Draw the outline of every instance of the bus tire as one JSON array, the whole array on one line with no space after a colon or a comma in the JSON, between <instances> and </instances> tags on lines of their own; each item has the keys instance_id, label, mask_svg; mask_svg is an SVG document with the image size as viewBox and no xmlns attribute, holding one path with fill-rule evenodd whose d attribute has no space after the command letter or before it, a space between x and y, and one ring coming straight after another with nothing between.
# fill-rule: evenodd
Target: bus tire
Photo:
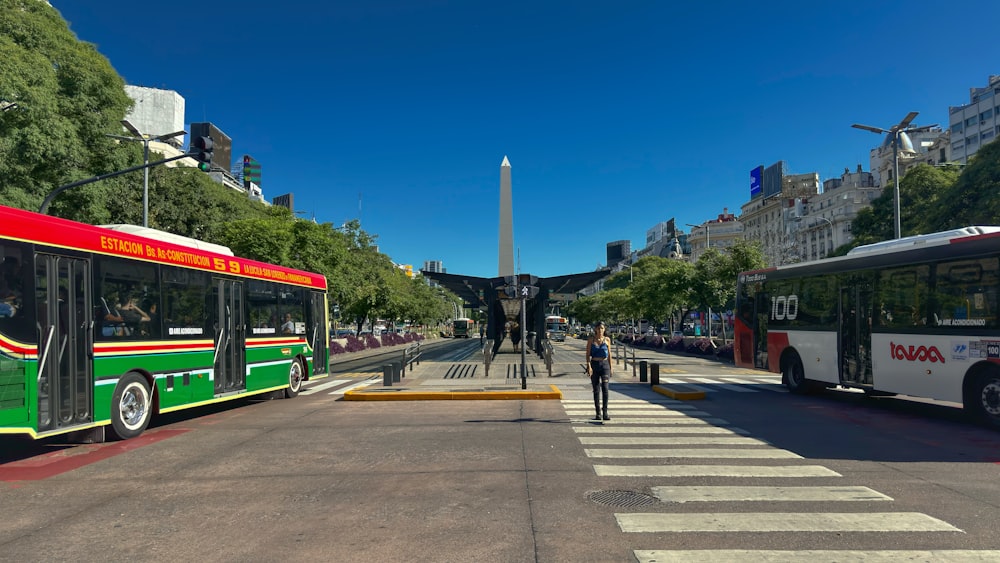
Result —
<instances>
[{"instance_id":1,"label":"bus tire","mask_svg":"<svg viewBox=\"0 0 1000 563\"><path fill-rule=\"evenodd\" d=\"M970 392L966 396L965 409L978 421L989 426L1000 428L1000 372L994 369L976 375L971 383Z\"/></svg>"},{"instance_id":2,"label":"bus tire","mask_svg":"<svg viewBox=\"0 0 1000 563\"><path fill-rule=\"evenodd\" d=\"M147 428L152 414L151 403L151 394L149 385L145 378L134 372L129 372L119 380L112 398L110 415L113 432L119 439L124 440L139 436Z\"/></svg>"},{"instance_id":3,"label":"bus tire","mask_svg":"<svg viewBox=\"0 0 1000 563\"><path fill-rule=\"evenodd\" d=\"M804 369L800 358L797 353L793 353L783 362L782 369L783 381L791 392L800 394L805 393L809 390L810 386L804 375Z\"/></svg>"},{"instance_id":4,"label":"bus tire","mask_svg":"<svg viewBox=\"0 0 1000 563\"><path fill-rule=\"evenodd\" d=\"M291 364L289 370L289 385L285 388L284 393L285 398L294 398L299 394L305 374L305 372L299 359L294 359Z\"/></svg>"}]
</instances>

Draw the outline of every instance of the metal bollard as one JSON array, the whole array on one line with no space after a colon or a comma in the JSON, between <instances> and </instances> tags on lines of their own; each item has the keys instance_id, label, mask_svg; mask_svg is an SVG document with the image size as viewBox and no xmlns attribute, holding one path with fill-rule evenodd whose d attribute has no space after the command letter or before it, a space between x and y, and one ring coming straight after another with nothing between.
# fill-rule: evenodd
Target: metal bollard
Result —
<instances>
[{"instance_id":1,"label":"metal bollard","mask_svg":"<svg viewBox=\"0 0 1000 563\"><path fill-rule=\"evenodd\" d=\"M642 359L639 363L639 382L647 382L647 361Z\"/></svg>"},{"instance_id":2,"label":"metal bollard","mask_svg":"<svg viewBox=\"0 0 1000 563\"><path fill-rule=\"evenodd\" d=\"M632 359L633 377L634 379L637 375L637 363L635 355L635 348L633 345L632 350Z\"/></svg>"},{"instance_id":3,"label":"metal bollard","mask_svg":"<svg viewBox=\"0 0 1000 563\"><path fill-rule=\"evenodd\" d=\"M659 364L653 363L650 367L650 384L651 386L660 384L659 379Z\"/></svg>"},{"instance_id":4,"label":"metal bollard","mask_svg":"<svg viewBox=\"0 0 1000 563\"><path fill-rule=\"evenodd\" d=\"M394 384L401 382L401 367L402 363L397 361L392 363L393 367L393 371L392 376Z\"/></svg>"},{"instance_id":5,"label":"metal bollard","mask_svg":"<svg viewBox=\"0 0 1000 563\"><path fill-rule=\"evenodd\" d=\"M393 382L393 368L392 364L383 364L383 386L391 386Z\"/></svg>"}]
</instances>

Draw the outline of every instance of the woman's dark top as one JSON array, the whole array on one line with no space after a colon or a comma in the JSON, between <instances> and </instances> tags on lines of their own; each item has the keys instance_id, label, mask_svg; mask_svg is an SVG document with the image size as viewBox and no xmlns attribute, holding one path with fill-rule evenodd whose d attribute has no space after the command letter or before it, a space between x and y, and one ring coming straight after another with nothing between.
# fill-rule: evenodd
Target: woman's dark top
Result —
<instances>
[{"instance_id":1,"label":"woman's dark top","mask_svg":"<svg viewBox=\"0 0 1000 563\"><path fill-rule=\"evenodd\" d=\"M591 360L601 360L609 358L609 351L608 346L606 341L602 341L599 345L595 342L591 344L590 354Z\"/></svg>"}]
</instances>

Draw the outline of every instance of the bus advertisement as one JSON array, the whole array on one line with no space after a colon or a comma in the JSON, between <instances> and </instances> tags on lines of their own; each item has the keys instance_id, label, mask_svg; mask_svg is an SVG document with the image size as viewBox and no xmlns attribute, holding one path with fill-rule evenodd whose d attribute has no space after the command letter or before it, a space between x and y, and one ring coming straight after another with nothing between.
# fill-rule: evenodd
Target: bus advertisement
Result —
<instances>
[{"instance_id":1,"label":"bus advertisement","mask_svg":"<svg viewBox=\"0 0 1000 563\"><path fill-rule=\"evenodd\" d=\"M92 429L102 433L108 426L121 439L136 437L146 429L152 415L276 391L295 397L305 379L326 376L329 364L326 278L322 275L235 257L226 248L139 227L115 231L0 205L0 433L28 435L35 438Z\"/></svg>"},{"instance_id":2,"label":"bus advertisement","mask_svg":"<svg viewBox=\"0 0 1000 563\"><path fill-rule=\"evenodd\" d=\"M803 392L815 387L844 387L861 389L871 395L906 395L958 403L977 420L1000 427L1000 227L970 227L888 241L854 249L845 256L742 273L738 275L734 352L737 366L763 369L782 374L782 381L791 391Z\"/></svg>"}]
</instances>

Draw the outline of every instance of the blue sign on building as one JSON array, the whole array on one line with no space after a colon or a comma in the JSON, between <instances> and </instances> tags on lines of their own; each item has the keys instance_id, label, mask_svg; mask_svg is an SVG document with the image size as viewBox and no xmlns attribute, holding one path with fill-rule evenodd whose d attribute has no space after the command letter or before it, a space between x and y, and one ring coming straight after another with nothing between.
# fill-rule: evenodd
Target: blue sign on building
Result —
<instances>
[{"instance_id":1,"label":"blue sign on building","mask_svg":"<svg viewBox=\"0 0 1000 563\"><path fill-rule=\"evenodd\" d=\"M750 199L756 198L762 194L762 186L763 166L758 166L750 171Z\"/></svg>"}]
</instances>

